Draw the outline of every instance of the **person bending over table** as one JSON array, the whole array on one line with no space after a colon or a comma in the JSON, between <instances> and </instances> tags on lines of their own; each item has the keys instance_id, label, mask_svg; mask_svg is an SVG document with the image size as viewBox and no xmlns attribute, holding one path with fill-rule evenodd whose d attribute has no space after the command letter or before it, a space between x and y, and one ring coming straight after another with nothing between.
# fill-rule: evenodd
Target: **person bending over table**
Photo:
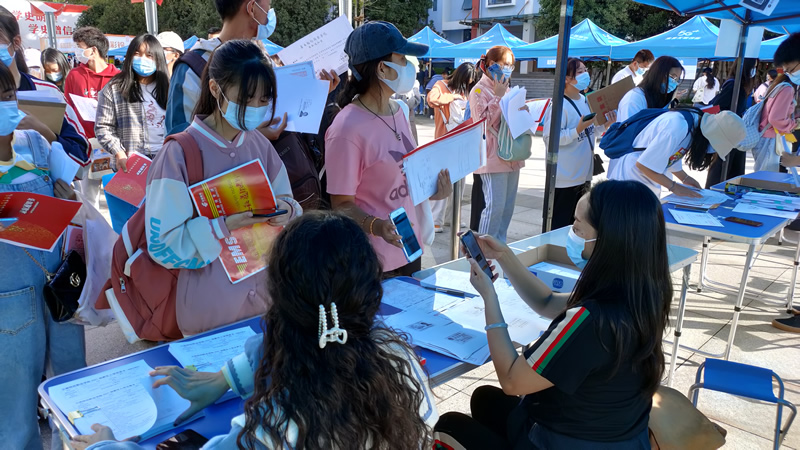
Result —
<instances>
[{"instance_id":1,"label":"person bending over table","mask_svg":"<svg viewBox=\"0 0 800 450\"><path fill-rule=\"evenodd\" d=\"M660 383L665 367L662 338L667 322L673 292L667 257L665 224L659 199L642 183L631 181L607 181L599 183L579 200L567 242L567 251L573 261L585 267L573 293L554 293L525 267L507 246L488 236L479 236L478 241L485 257L498 262L523 300L540 315L554 319L548 329L520 355L512 342L492 282L474 261L470 259L472 284L485 300L486 329L491 356L502 390L492 386L478 387L471 399L471 417L451 412L443 415L435 428L443 442L450 437L468 449L506 448L521 449L621 450L650 448L648 425L653 395Z\"/></svg>"},{"instance_id":2,"label":"person bending over table","mask_svg":"<svg viewBox=\"0 0 800 450\"><path fill-rule=\"evenodd\" d=\"M381 282L383 273L377 254L357 223L341 213L314 211L292 221L278 237L270 254L267 275L272 305L264 317L266 333L249 338L244 353L232 359L217 373L195 372L176 367L157 367L150 375L167 375L154 383L155 387L169 386L192 404L175 422L183 422L206 407L212 405L230 389L245 398L244 413L234 418L228 435L213 437L202 449L238 449L328 448L349 449L393 448L401 449L431 448L431 428L437 421L438 415L427 377L407 342L376 318L383 294ZM116 442L110 428L95 424L95 435L77 437L72 443L76 449L140 449L135 442Z\"/></svg>"}]
</instances>

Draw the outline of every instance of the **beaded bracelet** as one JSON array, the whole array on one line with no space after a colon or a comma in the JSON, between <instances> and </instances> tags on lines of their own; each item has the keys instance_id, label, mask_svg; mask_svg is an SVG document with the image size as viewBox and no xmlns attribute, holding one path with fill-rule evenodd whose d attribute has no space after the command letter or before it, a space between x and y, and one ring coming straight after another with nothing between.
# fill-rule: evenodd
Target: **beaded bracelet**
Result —
<instances>
[{"instance_id":1,"label":"beaded bracelet","mask_svg":"<svg viewBox=\"0 0 800 450\"><path fill-rule=\"evenodd\" d=\"M370 215L366 215L362 220L360 224L360 226L363 230L365 225L367 219L369 219L369 218L374 216Z\"/></svg>"},{"instance_id":2,"label":"beaded bracelet","mask_svg":"<svg viewBox=\"0 0 800 450\"><path fill-rule=\"evenodd\" d=\"M375 235L373 229L374 224L378 219L377 217L373 217L373 218L370 224L369 230L369 234L371 235Z\"/></svg>"},{"instance_id":3,"label":"beaded bracelet","mask_svg":"<svg viewBox=\"0 0 800 450\"><path fill-rule=\"evenodd\" d=\"M496 323L485 326L485 331L488 331L492 329L498 328L502 328L506 329L508 328L508 324L504 322L499 322L501 323Z\"/></svg>"}]
</instances>

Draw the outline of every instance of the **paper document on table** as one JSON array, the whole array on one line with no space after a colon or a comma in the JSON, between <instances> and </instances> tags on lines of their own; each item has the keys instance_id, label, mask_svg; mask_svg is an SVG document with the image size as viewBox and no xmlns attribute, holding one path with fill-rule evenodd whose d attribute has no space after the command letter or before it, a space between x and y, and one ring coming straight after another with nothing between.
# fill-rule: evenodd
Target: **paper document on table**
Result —
<instances>
[{"instance_id":1,"label":"paper document on table","mask_svg":"<svg viewBox=\"0 0 800 450\"><path fill-rule=\"evenodd\" d=\"M455 296L429 289L422 288L414 284L404 281L396 279L391 279L383 282L383 294L382 303L390 305L403 311L413 309L436 310L442 310L462 301L464 296Z\"/></svg>"},{"instance_id":2,"label":"paper document on table","mask_svg":"<svg viewBox=\"0 0 800 450\"><path fill-rule=\"evenodd\" d=\"M766 208L786 210L800 210L800 198L781 195L752 192L748 192L743 195L739 202L753 204Z\"/></svg>"},{"instance_id":3,"label":"paper document on table","mask_svg":"<svg viewBox=\"0 0 800 450\"><path fill-rule=\"evenodd\" d=\"M669 209L669 211L677 223L688 225L694 225L710 227L723 227L722 223L717 218L706 212L690 212L673 209Z\"/></svg>"},{"instance_id":4,"label":"paper document on table","mask_svg":"<svg viewBox=\"0 0 800 450\"><path fill-rule=\"evenodd\" d=\"M443 137L417 148L403 157L403 165L409 189L413 203L417 205L428 199L437 192L439 173L443 170L449 170L451 182L455 183L486 164L485 119L459 130L451 132Z\"/></svg>"},{"instance_id":5,"label":"paper document on table","mask_svg":"<svg viewBox=\"0 0 800 450\"><path fill-rule=\"evenodd\" d=\"M82 119L87 122L96 122L96 117L98 104L97 100L73 94L69 94L75 108Z\"/></svg>"},{"instance_id":6,"label":"paper document on table","mask_svg":"<svg viewBox=\"0 0 800 450\"><path fill-rule=\"evenodd\" d=\"M275 68L276 84L278 88L278 94L274 114L274 118L282 118L285 112L287 116L287 124L286 131L314 134L318 134L327 99L330 82L316 79L313 62L306 62ZM269 120L270 116L264 119Z\"/></svg>"},{"instance_id":7,"label":"paper document on table","mask_svg":"<svg viewBox=\"0 0 800 450\"><path fill-rule=\"evenodd\" d=\"M51 149L49 157L49 166L51 177L57 180L62 180L68 184L72 183L77 173L80 168L80 164L76 161L68 156L60 142L55 141L51 145Z\"/></svg>"},{"instance_id":8,"label":"paper document on table","mask_svg":"<svg viewBox=\"0 0 800 450\"><path fill-rule=\"evenodd\" d=\"M312 32L280 51L277 55L285 66L307 61L312 61L318 74L323 70L334 70L338 74L342 74L348 70L349 59L344 51L346 41L353 29L347 16L341 14L338 18Z\"/></svg>"},{"instance_id":9,"label":"paper document on table","mask_svg":"<svg viewBox=\"0 0 800 450\"><path fill-rule=\"evenodd\" d=\"M169 351L184 368L192 367L201 372L217 372L232 358L244 352L244 346L247 339L256 334L249 325L244 327L219 333L189 341L180 341L169 344Z\"/></svg>"},{"instance_id":10,"label":"paper document on table","mask_svg":"<svg viewBox=\"0 0 800 450\"><path fill-rule=\"evenodd\" d=\"M682 205L710 209L716 207L732 198L721 192L704 189L691 189L702 196L698 198L684 197L675 194L671 194L661 199L662 203L669 203L677 205Z\"/></svg>"},{"instance_id":11,"label":"paper document on table","mask_svg":"<svg viewBox=\"0 0 800 450\"><path fill-rule=\"evenodd\" d=\"M143 440L174 428L173 423L178 416L190 406L190 402L182 398L172 389L168 387L153 389L152 384L158 379L148 374L153 370L143 359L92 375L51 387L48 393L55 404L73 423L80 434L95 434L91 427L95 423L110 427L117 439L122 440L139 435Z\"/></svg>"},{"instance_id":12,"label":"paper document on table","mask_svg":"<svg viewBox=\"0 0 800 450\"><path fill-rule=\"evenodd\" d=\"M470 273L468 272L442 268L435 271L435 273L420 281L421 286L432 288L437 288L459 292L474 296L480 295L470 282Z\"/></svg>"},{"instance_id":13,"label":"paper document on table","mask_svg":"<svg viewBox=\"0 0 800 450\"><path fill-rule=\"evenodd\" d=\"M525 88L517 86L508 91L502 98L500 104L502 113L510 130L513 139L515 139L532 128L536 126L536 120L530 112L522 108L526 107L526 98L527 92Z\"/></svg>"},{"instance_id":14,"label":"paper document on table","mask_svg":"<svg viewBox=\"0 0 800 450\"><path fill-rule=\"evenodd\" d=\"M757 205L744 203L738 203L732 212L769 216L790 219L797 219L798 215L798 211L776 210L778 209L765 208Z\"/></svg>"}]
</instances>

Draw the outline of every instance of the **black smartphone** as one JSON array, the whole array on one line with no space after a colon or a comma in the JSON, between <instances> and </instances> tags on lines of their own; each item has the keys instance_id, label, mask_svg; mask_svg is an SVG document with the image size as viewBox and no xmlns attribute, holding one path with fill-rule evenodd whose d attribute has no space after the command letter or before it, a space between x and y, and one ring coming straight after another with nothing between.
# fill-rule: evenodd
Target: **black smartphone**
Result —
<instances>
[{"instance_id":1,"label":"black smartphone","mask_svg":"<svg viewBox=\"0 0 800 450\"><path fill-rule=\"evenodd\" d=\"M484 256L473 232L470 230L462 234L461 238L460 238L467 252L467 256L475 260L483 271L492 279L494 275L488 261Z\"/></svg>"},{"instance_id":2,"label":"black smartphone","mask_svg":"<svg viewBox=\"0 0 800 450\"><path fill-rule=\"evenodd\" d=\"M158 450L199 450L209 440L192 429L187 429L182 432L158 444L156 448Z\"/></svg>"},{"instance_id":3,"label":"black smartphone","mask_svg":"<svg viewBox=\"0 0 800 450\"><path fill-rule=\"evenodd\" d=\"M253 217L268 218L274 217L287 214L289 212L286 210L254 210L253 213Z\"/></svg>"},{"instance_id":4,"label":"black smartphone","mask_svg":"<svg viewBox=\"0 0 800 450\"><path fill-rule=\"evenodd\" d=\"M582 117L582 121L585 122L594 119L596 115L596 113L591 113Z\"/></svg>"}]
</instances>

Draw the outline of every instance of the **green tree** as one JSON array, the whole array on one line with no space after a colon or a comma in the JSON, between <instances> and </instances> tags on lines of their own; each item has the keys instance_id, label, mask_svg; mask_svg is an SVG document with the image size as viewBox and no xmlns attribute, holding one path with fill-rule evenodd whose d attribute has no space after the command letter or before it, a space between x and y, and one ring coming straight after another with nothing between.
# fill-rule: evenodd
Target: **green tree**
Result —
<instances>
[{"instance_id":1,"label":"green tree","mask_svg":"<svg viewBox=\"0 0 800 450\"><path fill-rule=\"evenodd\" d=\"M381 20L394 23L404 36L411 36L426 26L428 17L428 11L433 5L432 0L362 0L363 6L363 15L365 21L374 20ZM354 11L356 11L355 1L354 3Z\"/></svg>"},{"instance_id":2,"label":"green tree","mask_svg":"<svg viewBox=\"0 0 800 450\"><path fill-rule=\"evenodd\" d=\"M82 14L77 23L78 27L85 26L93 26L98 28L108 34L137 35L146 32L146 23L143 3L131 4L129 0L88 0L84 2L92 7Z\"/></svg>"},{"instance_id":3,"label":"green tree","mask_svg":"<svg viewBox=\"0 0 800 450\"><path fill-rule=\"evenodd\" d=\"M615 36L631 41L640 40L666 31L684 22L689 19L669 11L637 3L632 0L575 0L573 15L573 24L576 24L588 17L599 26ZM543 39L558 34L559 28L561 0L539 0L540 6L540 15L537 19L536 26L537 39Z\"/></svg>"},{"instance_id":4,"label":"green tree","mask_svg":"<svg viewBox=\"0 0 800 450\"><path fill-rule=\"evenodd\" d=\"M285 47L315 30L325 24L331 12L332 6L331 0L274 0L270 3L275 10L277 18L277 27L270 40Z\"/></svg>"}]
</instances>

